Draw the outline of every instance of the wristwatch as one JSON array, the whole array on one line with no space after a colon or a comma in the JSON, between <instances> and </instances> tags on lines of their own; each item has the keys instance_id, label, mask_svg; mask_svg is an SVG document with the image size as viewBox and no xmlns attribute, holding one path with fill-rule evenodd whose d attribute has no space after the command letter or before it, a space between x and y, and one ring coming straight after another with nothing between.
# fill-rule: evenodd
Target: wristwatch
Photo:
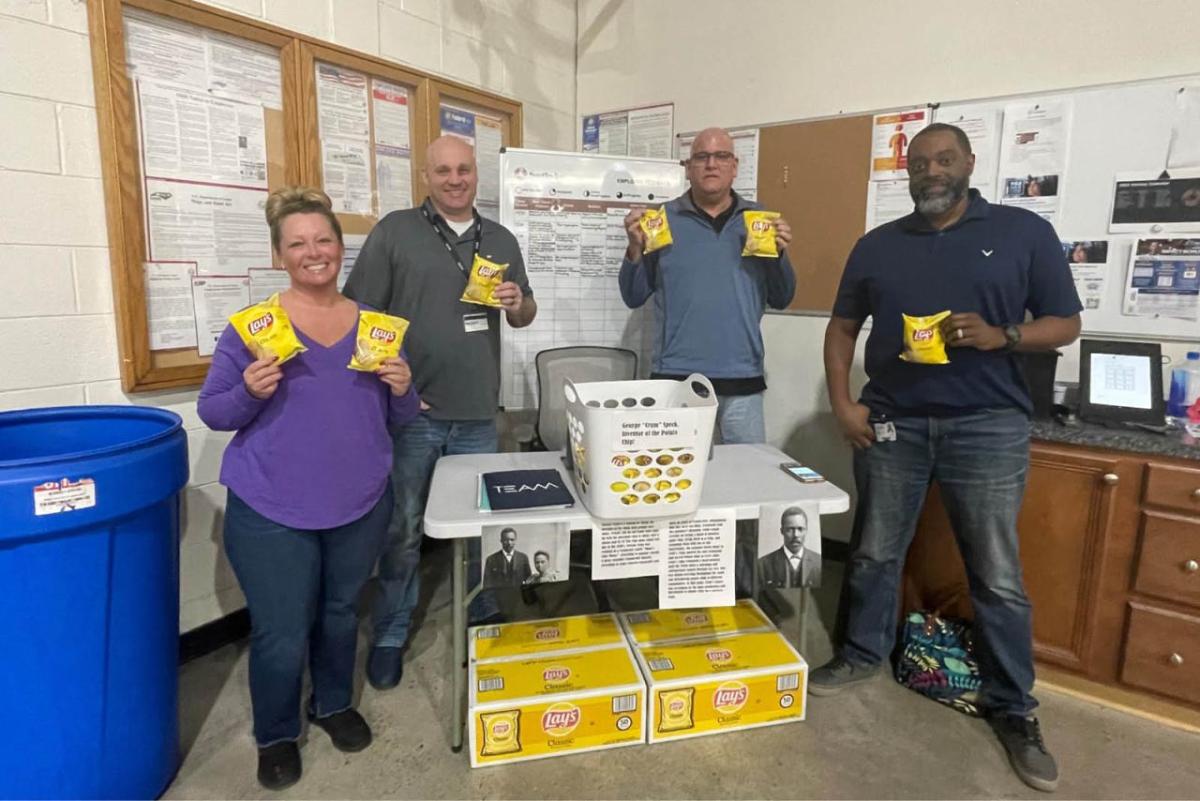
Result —
<instances>
[{"instance_id":1,"label":"wristwatch","mask_svg":"<svg viewBox=\"0 0 1200 801\"><path fill-rule=\"evenodd\" d=\"M1003 350L1010 352L1014 350L1021 341L1022 337L1020 328L1016 324L1011 324L1004 327L1003 331L1006 341Z\"/></svg>"}]
</instances>

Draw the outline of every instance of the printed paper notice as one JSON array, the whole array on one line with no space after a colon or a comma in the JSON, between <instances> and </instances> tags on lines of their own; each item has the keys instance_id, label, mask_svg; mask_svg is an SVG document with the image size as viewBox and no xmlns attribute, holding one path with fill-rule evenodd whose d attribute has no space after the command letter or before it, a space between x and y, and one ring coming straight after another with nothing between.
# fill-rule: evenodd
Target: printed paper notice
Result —
<instances>
[{"instance_id":1,"label":"printed paper notice","mask_svg":"<svg viewBox=\"0 0 1200 801\"><path fill-rule=\"evenodd\" d=\"M165 178L267 188L267 174L264 118L262 106L235 102L188 90L139 81L137 86L144 172L148 177Z\"/></svg>"},{"instance_id":2,"label":"printed paper notice","mask_svg":"<svg viewBox=\"0 0 1200 801\"><path fill-rule=\"evenodd\" d=\"M480 204L499 208L499 179L500 175L499 160L502 143L502 130L501 121L478 115L475 120L475 144L478 174L479 174L477 196Z\"/></svg>"},{"instance_id":3,"label":"printed paper notice","mask_svg":"<svg viewBox=\"0 0 1200 801\"><path fill-rule=\"evenodd\" d=\"M695 409L678 409L666 411L627 411L615 416L619 421L619 425L614 427L613 441L611 446L614 451L652 450L670 448L694 447L696 442L697 418Z\"/></svg>"},{"instance_id":4,"label":"printed paper notice","mask_svg":"<svg viewBox=\"0 0 1200 801\"><path fill-rule=\"evenodd\" d=\"M914 206L907 180L894 180L892 181L869 181L867 189L867 203L866 230L869 231L880 225L902 218L913 212Z\"/></svg>"},{"instance_id":5,"label":"printed paper notice","mask_svg":"<svg viewBox=\"0 0 1200 801\"><path fill-rule=\"evenodd\" d=\"M659 561L667 523L663 520L630 520L626 521L607 522L595 521L592 532L592 580L598 580L639 577L659 574Z\"/></svg>"},{"instance_id":6,"label":"printed paper notice","mask_svg":"<svg viewBox=\"0 0 1200 801\"><path fill-rule=\"evenodd\" d=\"M195 347L197 343L192 294L192 280L196 272L196 265L192 262L170 262L166 263L146 262L144 266L144 276L150 349L154 351Z\"/></svg>"},{"instance_id":7,"label":"printed paper notice","mask_svg":"<svg viewBox=\"0 0 1200 801\"><path fill-rule=\"evenodd\" d=\"M1098 310L1102 307L1108 271L1109 245L1108 240L1074 240L1062 242L1063 251L1071 270L1077 292L1085 310Z\"/></svg>"},{"instance_id":8,"label":"printed paper notice","mask_svg":"<svg viewBox=\"0 0 1200 801\"><path fill-rule=\"evenodd\" d=\"M282 76L279 53L274 48L209 30L206 34L208 48L209 78L210 90L215 94L232 99L257 103L272 109L282 109L281 90Z\"/></svg>"},{"instance_id":9,"label":"printed paper notice","mask_svg":"<svg viewBox=\"0 0 1200 801\"><path fill-rule=\"evenodd\" d=\"M245 275L249 268L270 266L272 262L270 233L263 214L268 191L229 186L203 185L158 179L147 179L145 183L150 261L194 261L199 274Z\"/></svg>"},{"instance_id":10,"label":"printed paper notice","mask_svg":"<svg viewBox=\"0 0 1200 801\"><path fill-rule=\"evenodd\" d=\"M1044 100L1038 103L1014 103L1005 108L998 177L1001 204L1026 208L1053 222L1062 213L1063 179L1067 164L1067 145L1071 129L1072 107L1071 100Z\"/></svg>"},{"instance_id":11,"label":"printed paper notice","mask_svg":"<svg viewBox=\"0 0 1200 801\"><path fill-rule=\"evenodd\" d=\"M706 606L728 606L735 602L734 562L735 556L735 511L731 509L707 510L693 518L667 521L667 535L663 538L660 556L659 607L664 609Z\"/></svg>"},{"instance_id":12,"label":"printed paper notice","mask_svg":"<svg viewBox=\"0 0 1200 801\"><path fill-rule=\"evenodd\" d=\"M674 134L673 114L674 104L656 106L629 110L627 116L628 156L635 157L662 158L670 158Z\"/></svg>"},{"instance_id":13,"label":"printed paper notice","mask_svg":"<svg viewBox=\"0 0 1200 801\"><path fill-rule=\"evenodd\" d=\"M1200 319L1200 239L1138 239L1132 249L1125 288L1124 314L1136 316L1158 316L1192 320Z\"/></svg>"},{"instance_id":14,"label":"printed paper notice","mask_svg":"<svg viewBox=\"0 0 1200 801\"><path fill-rule=\"evenodd\" d=\"M381 218L391 211L412 208L412 165L409 151L389 146L377 145L375 151L377 195L378 201L378 216Z\"/></svg>"},{"instance_id":15,"label":"printed paper notice","mask_svg":"<svg viewBox=\"0 0 1200 801\"><path fill-rule=\"evenodd\" d=\"M923 108L906 111L875 115L873 123L871 162L871 180L893 180L906 178L908 146L914 136L929 123L929 109Z\"/></svg>"},{"instance_id":16,"label":"printed paper notice","mask_svg":"<svg viewBox=\"0 0 1200 801\"><path fill-rule=\"evenodd\" d=\"M409 94L407 88L373 78L372 91L374 118L374 144L409 150L411 147L410 136Z\"/></svg>"},{"instance_id":17,"label":"printed paper notice","mask_svg":"<svg viewBox=\"0 0 1200 801\"><path fill-rule=\"evenodd\" d=\"M367 215L373 214L371 191L369 147L365 140L323 138L322 143L322 173L324 190L330 198L336 213Z\"/></svg>"},{"instance_id":18,"label":"printed paper notice","mask_svg":"<svg viewBox=\"0 0 1200 801\"><path fill-rule=\"evenodd\" d=\"M1147 233L1151 234L1200 232L1200 169L1179 169L1164 173L1123 173L1115 176L1113 198L1109 229L1113 233Z\"/></svg>"},{"instance_id":19,"label":"printed paper notice","mask_svg":"<svg viewBox=\"0 0 1200 801\"><path fill-rule=\"evenodd\" d=\"M193 305L195 313L196 337L200 356L210 356L214 353L216 344L233 313L249 305L249 278L242 276L206 276L194 278L192 282Z\"/></svg>"},{"instance_id":20,"label":"printed paper notice","mask_svg":"<svg viewBox=\"0 0 1200 801\"><path fill-rule=\"evenodd\" d=\"M366 75L328 64L318 63L316 67L319 126L321 138L338 137L366 141L369 136L369 124Z\"/></svg>"},{"instance_id":21,"label":"printed paper notice","mask_svg":"<svg viewBox=\"0 0 1200 801\"><path fill-rule=\"evenodd\" d=\"M961 104L941 106L934 111L933 121L953 125L964 131L970 141L972 151L975 156L975 165L971 178L971 186L979 191L984 198L991 202L996 201L996 177L1000 145L1000 132L1001 114L1000 110L981 105Z\"/></svg>"},{"instance_id":22,"label":"printed paper notice","mask_svg":"<svg viewBox=\"0 0 1200 801\"><path fill-rule=\"evenodd\" d=\"M338 275L337 284L339 291L343 290L367 237L365 234L345 234L343 238L344 252L342 267Z\"/></svg>"},{"instance_id":23,"label":"printed paper notice","mask_svg":"<svg viewBox=\"0 0 1200 801\"><path fill-rule=\"evenodd\" d=\"M283 292L289 289L291 285L291 279L289 274L286 270L271 268L259 268L249 270L249 304L255 304L265 301L274 294Z\"/></svg>"}]
</instances>

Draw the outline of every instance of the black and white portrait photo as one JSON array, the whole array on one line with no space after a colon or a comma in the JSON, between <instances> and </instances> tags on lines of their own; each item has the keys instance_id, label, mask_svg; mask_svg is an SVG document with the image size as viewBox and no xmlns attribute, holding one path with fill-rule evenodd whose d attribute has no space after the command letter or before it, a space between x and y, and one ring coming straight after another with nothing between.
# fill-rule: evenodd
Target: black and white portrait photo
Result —
<instances>
[{"instance_id":1,"label":"black and white portrait photo","mask_svg":"<svg viewBox=\"0 0 1200 801\"><path fill-rule=\"evenodd\" d=\"M532 524L503 524L483 527L482 534L484 558L482 562L482 584L484 588L519 587L566 580L569 568L569 531L565 524L553 523Z\"/></svg>"},{"instance_id":2,"label":"black and white portrait photo","mask_svg":"<svg viewBox=\"0 0 1200 801\"><path fill-rule=\"evenodd\" d=\"M797 503L763 505L759 522L757 571L759 588L791 588L820 586L821 576L821 542L819 513L815 504Z\"/></svg>"}]
</instances>

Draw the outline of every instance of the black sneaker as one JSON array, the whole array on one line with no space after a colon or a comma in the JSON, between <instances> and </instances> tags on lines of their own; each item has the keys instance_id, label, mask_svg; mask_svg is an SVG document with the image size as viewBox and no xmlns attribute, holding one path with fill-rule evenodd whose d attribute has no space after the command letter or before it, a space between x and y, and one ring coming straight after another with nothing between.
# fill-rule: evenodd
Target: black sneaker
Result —
<instances>
[{"instance_id":1,"label":"black sneaker","mask_svg":"<svg viewBox=\"0 0 1200 801\"><path fill-rule=\"evenodd\" d=\"M360 752L372 743L372 734L369 726L360 714L355 709L348 709L331 715L319 718L309 715L310 722L326 731L337 749L344 752Z\"/></svg>"},{"instance_id":2,"label":"black sneaker","mask_svg":"<svg viewBox=\"0 0 1200 801\"><path fill-rule=\"evenodd\" d=\"M1054 759L1045 746L1037 717L1004 714L990 715L987 720L1007 752L1012 767L1021 780L1034 789L1045 792L1055 792L1058 782L1058 770Z\"/></svg>"},{"instance_id":3,"label":"black sneaker","mask_svg":"<svg viewBox=\"0 0 1200 801\"><path fill-rule=\"evenodd\" d=\"M302 767L299 749L296 742L289 740L258 749L258 763L257 778L261 786L269 790L278 791L291 786L301 778Z\"/></svg>"},{"instance_id":4,"label":"black sneaker","mask_svg":"<svg viewBox=\"0 0 1200 801\"><path fill-rule=\"evenodd\" d=\"M808 681L808 693L815 696L825 696L837 694L848 687L865 682L875 677L879 672L880 666L861 665L855 664L841 657L836 657L827 663L811 672Z\"/></svg>"},{"instance_id":5,"label":"black sneaker","mask_svg":"<svg viewBox=\"0 0 1200 801\"><path fill-rule=\"evenodd\" d=\"M398 686L403 676L403 661L404 651L403 647L376 646L371 649L368 657L366 675L371 686L377 690L387 690Z\"/></svg>"}]
</instances>

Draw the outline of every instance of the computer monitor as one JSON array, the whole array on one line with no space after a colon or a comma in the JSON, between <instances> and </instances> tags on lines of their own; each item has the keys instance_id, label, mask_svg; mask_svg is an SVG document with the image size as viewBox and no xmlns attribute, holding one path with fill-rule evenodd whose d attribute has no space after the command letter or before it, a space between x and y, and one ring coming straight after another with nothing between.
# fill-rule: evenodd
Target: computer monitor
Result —
<instances>
[{"instance_id":1,"label":"computer monitor","mask_svg":"<svg viewBox=\"0 0 1200 801\"><path fill-rule=\"evenodd\" d=\"M1092 422L1133 423L1161 426L1165 423L1162 383L1162 358L1160 344L1083 339L1081 343L1079 419Z\"/></svg>"}]
</instances>

